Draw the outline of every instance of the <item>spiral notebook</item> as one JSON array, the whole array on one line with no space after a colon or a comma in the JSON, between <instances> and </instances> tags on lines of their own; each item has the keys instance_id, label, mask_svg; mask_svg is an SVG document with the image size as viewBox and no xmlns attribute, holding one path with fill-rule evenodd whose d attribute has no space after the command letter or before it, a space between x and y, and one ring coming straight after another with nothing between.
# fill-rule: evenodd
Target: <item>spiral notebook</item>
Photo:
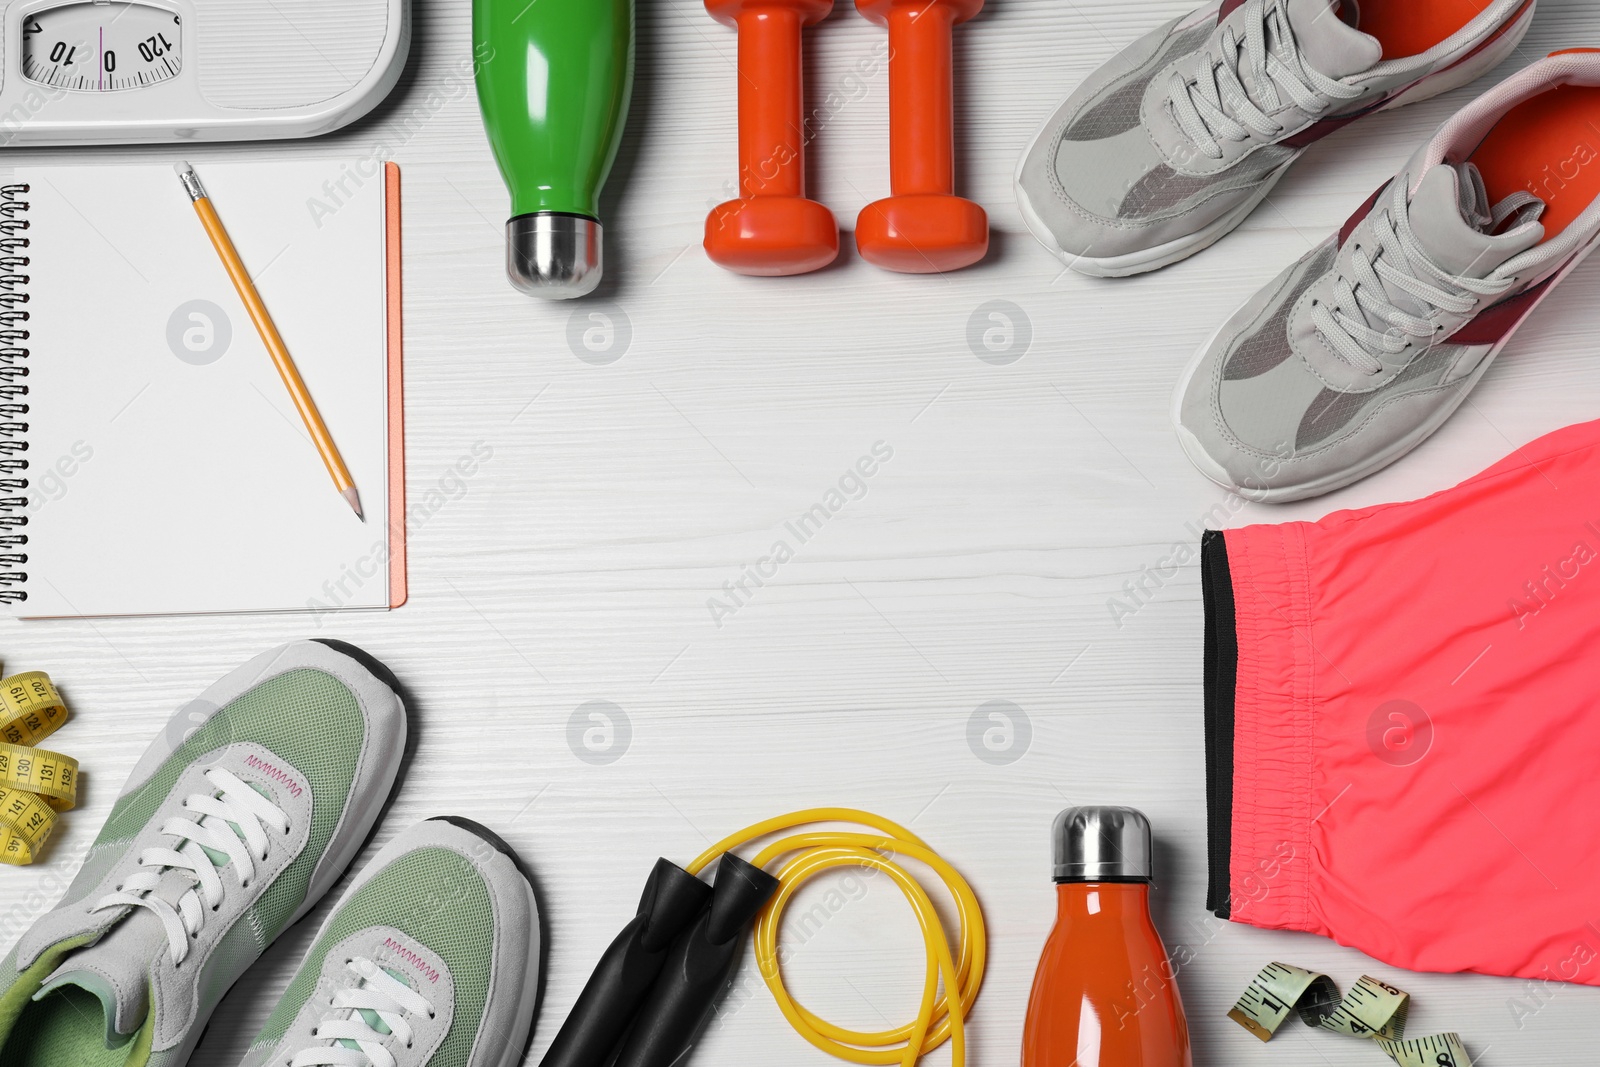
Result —
<instances>
[{"instance_id":1,"label":"spiral notebook","mask_svg":"<svg viewBox=\"0 0 1600 1067\"><path fill-rule=\"evenodd\" d=\"M15 167L0 192L0 508L0 598L20 617L373 609L397 607L405 597L399 242L399 172L332 159L195 165L318 405L361 493L368 521L359 522L336 490L169 162L145 166Z\"/></svg>"}]
</instances>

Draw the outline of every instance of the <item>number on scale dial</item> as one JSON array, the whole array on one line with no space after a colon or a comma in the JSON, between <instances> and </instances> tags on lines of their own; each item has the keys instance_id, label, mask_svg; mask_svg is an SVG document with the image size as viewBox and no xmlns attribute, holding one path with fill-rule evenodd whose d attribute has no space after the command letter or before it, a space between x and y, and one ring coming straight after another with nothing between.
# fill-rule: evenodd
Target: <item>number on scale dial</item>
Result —
<instances>
[{"instance_id":1,"label":"number on scale dial","mask_svg":"<svg viewBox=\"0 0 1600 1067\"><path fill-rule=\"evenodd\" d=\"M101 92L141 88L171 79L181 71L180 18L169 10L134 2L73 2L26 15L23 19L24 34L22 71L32 81L66 90Z\"/></svg>"}]
</instances>

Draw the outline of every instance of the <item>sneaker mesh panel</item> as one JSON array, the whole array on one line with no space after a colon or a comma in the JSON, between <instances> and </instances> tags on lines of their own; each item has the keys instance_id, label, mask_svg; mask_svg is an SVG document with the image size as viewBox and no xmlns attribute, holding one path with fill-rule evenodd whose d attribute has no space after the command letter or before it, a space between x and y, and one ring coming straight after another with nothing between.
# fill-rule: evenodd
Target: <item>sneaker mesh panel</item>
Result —
<instances>
[{"instance_id":1,"label":"sneaker mesh panel","mask_svg":"<svg viewBox=\"0 0 1600 1067\"><path fill-rule=\"evenodd\" d=\"M1328 241L1311 255L1301 267L1299 275L1276 299L1273 312L1257 329L1239 341L1224 365L1222 376L1225 381L1248 379L1263 374L1277 366L1292 354L1288 336L1288 321L1294 307L1306 290L1333 267L1338 249L1334 242Z\"/></svg>"},{"instance_id":2,"label":"sneaker mesh panel","mask_svg":"<svg viewBox=\"0 0 1600 1067\"><path fill-rule=\"evenodd\" d=\"M1139 126L1142 120L1141 107L1147 87L1157 74L1170 63L1197 50L1212 33L1214 24L1203 24L1172 36L1156 54L1122 80L1113 84L1108 93L1080 113L1062 136L1067 141L1092 141L1113 137Z\"/></svg>"},{"instance_id":3,"label":"sneaker mesh panel","mask_svg":"<svg viewBox=\"0 0 1600 1067\"><path fill-rule=\"evenodd\" d=\"M47 910L57 909L81 900L94 889L122 858L128 846L127 840L108 843L98 843L89 850L81 866L74 876L65 894L47 908L42 906L37 913L41 915ZM25 922L18 922L15 935L7 936L4 926L0 924L0 940L17 940L33 922L33 916Z\"/></svg>"},{"instance_id":4,"label":"sneaker mesh panel","mask_svg":"<svg viewBox=\"0 0 1600 1067\"><path fill-rule=\"evenodd\" d=\"M169 793L181 772L205 753L238 741L251 741L263 745L294 766L310 782L313 798L312 830L305 848L256 902L253 912L270 939L278 934L304 900L310 878L342 816L365 737L365 724L357 698L337 678L321 670L299 669L274 677L247 691L219 711L179 746L145 785L117 802L96 843L135 837Z\"/></svg>"},{"instance_id":5,"label":"sneaker mesh panel","mask_svg":"<svg viewBox=\"0 0 1600 1067\"><path fill-rule=\"evenodd\" d=\"M1152 169L1130 187L1118 210L1118 217L1139 219L1175 214L1215 195L1255 185L1296 155L1296 150L1278 145L1264 145L1226 170L1213 175L1184 175L1163 164Z\"/></svg>"},{"instance_id":6,"label":"sneaker mesh panel","mask_svg":"<svg viewBox=\"0 0 1600 1067\"><path fill-rule=\"evenodd\" d=\"M1422 380L1447 368L1463 350L1461 346L1441 345L1414 360L1384 388L1368 393L1341 393L1325 388L1309 405L1301 420L1296 439L1296 449L1310 448L1328 439L1374 407L1404 391L1405 386Z\"/></svg>"},{"instance_id":7,"label":"sneaker mesh panel","mask_svg":"<svg viewBox=\"0 0 1600 1067\"><path fill-rule=\"evenodd\" d=\"M280 1041L316 986L328 949L360 929L378 925L394 926L436 952L446 963L456 990L452 1026L428 1067L465 1067L478 1036L492 970L493 914L487 888L471 862L451 850L434 847L406 853L376 875L342 904L326 930L315 943L258 1036L254 1048L270 1047Z\"/></svg>"}]
</instances>

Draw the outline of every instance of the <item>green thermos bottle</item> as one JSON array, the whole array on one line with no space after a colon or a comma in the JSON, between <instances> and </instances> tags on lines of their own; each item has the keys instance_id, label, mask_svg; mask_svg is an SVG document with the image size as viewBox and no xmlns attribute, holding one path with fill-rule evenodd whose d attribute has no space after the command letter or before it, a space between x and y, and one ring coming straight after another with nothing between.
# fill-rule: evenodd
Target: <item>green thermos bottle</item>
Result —
<instances>
[{"instance_id":1,"label":"green thermos bottle","mask_svg":"<svg viewBox=\"0 0 1600 1067\"><path fill-rule=\"evenodd\" d=\"M530 294L557 299L584 296L600 282L602 260L598 197L616 156L630 100L633 71L633 0L473 0L473 27L477 93L490 144L511 197L511 217L507 225L507 274L515 287Z\"/></svg>"}]
</instances>

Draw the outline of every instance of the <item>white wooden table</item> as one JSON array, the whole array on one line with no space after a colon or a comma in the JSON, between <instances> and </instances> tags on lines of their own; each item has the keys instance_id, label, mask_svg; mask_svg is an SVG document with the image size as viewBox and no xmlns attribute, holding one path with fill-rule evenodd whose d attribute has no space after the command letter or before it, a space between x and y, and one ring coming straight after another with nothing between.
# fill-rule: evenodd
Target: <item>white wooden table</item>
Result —
<instances>
[{"instance_id":1,"label":"white wooden table","mask_svg":"<svg viewBox=\"0 0 1600 1067\"><path fill-rule=\"evenodd\" d=\"M485 142L470 81L468 4L416 0L417 32L404 82L370 119L321 141L189 149L192 160L387 152L404 167L409 494L414 505L410 604L386 615L95 620L8 624L0 649L7 667L50 670L77 713L58 745L82 758L87 803L68 817L48 863L0 873L7 942L58 895L140 751L171 710L165 692L194 693L253 652L298 635L347 638L389 662L411 691L418 752L374 847L426 815L456 812L497 828L536 869L553 939L547 993L531 1055L536 1064L602 948L628 917L656 855L687 861L710 840L770 814L823 803L864 807L909 824L967 874L984 902L993 956L971 1035L974 1064L1015 1064L1033 965L1053 917L1048 826L1067 804L1125 802L1148 812L1159 836L1158 922L1195 957L1179 976L1200 1064L1381 1064L1376 1049L1295 1026L1265 1047L1223 1016L1253 971L1277 957L1330 972L1346 984L1368 969L1394 977L1416 995L1411 1032L1460 1029L1481 1067L1592 1061L1600 992L1485 978L1401 974L1316 937L1264 932L1210 920L1205 911L1199 570L1191 562L1119 626L1108 605L1126 583L1188 543L1225 495L1187 465L1168 425L1169 394L1184 362L1227 312L1343 219L1472 89L1375 118L1318 144L1247 224L1217 248L1156 275L1105 283L1067 273L1027 235L1011 195L1011 169L1037 124L1082 77L1145 29L1186 9L1190 0L997 0L957 38L961 189L990 209L995 251L982 266L940 278L886 275L847 252L832 269L784 281L737 278L709 264L699 246L704 212L734 188L734 37L692 0L641 0L637 97L607 202L608 283L599 300L557 306L517 295L501 274L506 196ZM1302 505L1240 509L1228 522L1277 521L1422 494L1454 483L1543 432L1600 414L1595 260L1553 295L1459 414L1412 457L1347 491ZM844 5L809 37L813 192L845 221L887 189L886 94L880 31ZM870 1028L910 1018L921 978L920 942L897 894L881 882L831 910L818 890L828 921L793 940L792 986L824 1016ZM194 1063L230 1067L243 1052L327 911L327 902L279 941L224 1002ZM697 1065L827 1062L791 1032L760 985L749 984L695 1054ZM1501 74L1559 47L1600 43L1600 8L1590 0L1543 0L1531 35ZM876 448L893 453L803 545L786 528ZM974 714L994 700L1016 706L1010 751L972 745ZM794 553L730 612L707 607L781 541ZM1020 309L1009 353L968 343L995 299ZM608 753L570 742L597 700L620 708ZM610 315L616 348L598 354L567 339L603 322ZM493 455L459 485L447 472L476 447ZM33 151L12 158L84 160L89 152ZM167 150L128 149L102 157L167 159Z\"/></svg>"}]
</instances>

